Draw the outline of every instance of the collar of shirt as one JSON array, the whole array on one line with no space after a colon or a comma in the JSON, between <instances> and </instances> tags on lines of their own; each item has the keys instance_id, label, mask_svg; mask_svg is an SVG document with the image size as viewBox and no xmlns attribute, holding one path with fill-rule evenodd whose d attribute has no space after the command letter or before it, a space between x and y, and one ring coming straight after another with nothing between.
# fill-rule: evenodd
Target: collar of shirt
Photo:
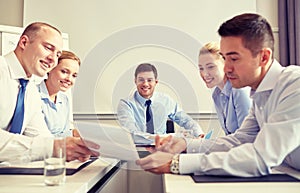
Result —
<instances>
[{"instance_id":1,"label":"collar of shirt","mask_svg":"<svg viewBox=\"0 0 300 193\"><path fill-rule=\"evenodd\" d=\"M214 91L213 92L213 96L219 96L220 94L221 93L225 95L227 97L229 97L232 91L232 87L230 82L228 79L225 84L223 89L222 90L218 87L215 87Z\"/></svg>"},{"instance_id":2,"label":"collar of shirt","mask_svg":"<svg viewBox=\"0 0 300 193\"><path fill-rule=\"evenodd\" d=\"M145 102L148 100L150 100L148 99L147 99L141 96L138 91L135 91L134 95L136 99L141 105L146 106ZM150 99L151 101L152 101L152 105L155 99L156 94L155 91Z\"/></svg>"},{"instance_id":3,"label":"collar of shirt","mask_svg":"<svg viewBox=\"0 0 300 193\"><path fill-rule=\"evenodd\" d=\"M274 81L274 77L279 77L279 76L284 68L274 59L273 64L272 62L271 66L263 79L256 90L251 90L251 96L255 94L256 93L271 90L274 88L277 82L278 81ZM275 80L277 80L276 78Z\"/></svg>"},{"instance_id":4,"label":"collar of shirt","mask_svg":"<svg viewBox=\"0 0 300 193\"><path fill-rule=\"evenodd\" d=\"M45 81L43 81L38 85L38 89L41 95L41 99L43 100L47 100L49 104L53 103L54 104L50 99L50 97L46 86ZM61 95L64 95L60 92L57 93L56 104L64 102L63 101L63 98L62 100L63 96Z\"/></svg>"},{"instance_id":5,"label":"collar of shirt","mask_svg":"<svg viewBox=\"0 0 300 193\"><path fill-rule=\"evenodd\" d=\"M28 80L28 78L22 66L19 61L14 52L11 52L6 55L5 54L5 58L7 62L9 70L10 75L12 79L18 79L22 78Z\"/></svg>"}]
</instances>

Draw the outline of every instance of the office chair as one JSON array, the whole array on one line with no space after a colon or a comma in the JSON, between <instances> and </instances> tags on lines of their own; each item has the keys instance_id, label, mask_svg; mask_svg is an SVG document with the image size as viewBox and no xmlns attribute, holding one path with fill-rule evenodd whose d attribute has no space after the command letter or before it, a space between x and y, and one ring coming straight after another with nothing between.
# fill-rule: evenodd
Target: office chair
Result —
<instances>
[{"instance_id":1,"label":"office chair","mask_svg":"<svg viewBox=\"0 0 300 193\"><path fill-rule=\"evenodd\" d=\"M167 133L174 133L175 132L174 127L174 122L171 120L167 120L166 125L166 129L167 127L166 132Z\"/></svg>"}]
</instances>

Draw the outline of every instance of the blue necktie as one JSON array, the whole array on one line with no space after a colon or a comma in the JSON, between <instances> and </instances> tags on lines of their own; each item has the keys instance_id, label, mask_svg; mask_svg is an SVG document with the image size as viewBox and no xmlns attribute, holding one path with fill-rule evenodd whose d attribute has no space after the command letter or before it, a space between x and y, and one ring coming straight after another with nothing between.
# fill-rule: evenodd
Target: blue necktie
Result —
<instances>
[{"instance_id":1,"label":"blue necktie","mask_svg":"<svg viewBox=\"0 0 300 193\"><path fill-rule=\"evenodd\" d=\"M146 121L147 133L155 134L154 133L154 128L153 124L152 113L150 105L151 105L151 100L147 100L146 103L147 108L146 109Z\"/></svg>"},{"instance_id":2,"label":"blue necktie","mask_svg":"<svg viewBox=\"0 0 300 193\"><path fill-rule=\"evenodd\" d=\"M22 127L23 123L24 115L24 100L25 92L28 81L28 80L23 79L19 79L20 85L20 87L18 95L17 102L14 114L12 119L10 132L13 133L19 133L20 135Z\"/></svg>"}]
</instances>

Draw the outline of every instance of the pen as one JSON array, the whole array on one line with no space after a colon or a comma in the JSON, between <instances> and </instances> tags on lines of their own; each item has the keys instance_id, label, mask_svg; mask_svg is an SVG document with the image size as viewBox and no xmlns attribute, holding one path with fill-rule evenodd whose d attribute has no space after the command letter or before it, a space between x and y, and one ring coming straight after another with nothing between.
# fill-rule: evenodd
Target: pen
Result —
<instances>
[{"instance_id":1,"label":"pen","mask_svg":"<svg viewBox=\"0 0 300 193\"><path fill-rule=\"evenodd\" d=\"M210 138L212 134L213 130L211 130L205 135L205 139L210 139Z\"/></svg>"}]
</instances>

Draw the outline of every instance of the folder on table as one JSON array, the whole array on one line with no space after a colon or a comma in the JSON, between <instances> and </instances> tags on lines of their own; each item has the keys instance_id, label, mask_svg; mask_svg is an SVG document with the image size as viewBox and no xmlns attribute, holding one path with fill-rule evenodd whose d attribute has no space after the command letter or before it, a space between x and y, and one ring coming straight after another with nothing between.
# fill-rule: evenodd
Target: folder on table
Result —
<instances>
[{"instance_id":1,"label":"folder on table","mask_svg":"<svg viewBox=\"0 0 300 193\"><path fill-rule=\"evenodd\" d=\"M205 175L191 175L195 183L224 183L231 182L229 183L236 182L300 182L298 179L286 174L269 174L269 175L257 177L243 177L229 176L225 176Z\"/></svg>"},{"instance_id":2,"label":"folder on table","mask_svg":"<svg viewBox=\"0 0 300 193\"><path fill-rule=\"evenodd\" d=\"M20 165L13 165L4 167L0 167L0 175L43 175L44 171L44 168L43 161L36 161L38 162L33 162L28 164ZM66 175L72 175L84 168L90 164L98 158L91 158L91 159L85 162L74 161L66 163Z\"/></svg>"}]
</instances>

